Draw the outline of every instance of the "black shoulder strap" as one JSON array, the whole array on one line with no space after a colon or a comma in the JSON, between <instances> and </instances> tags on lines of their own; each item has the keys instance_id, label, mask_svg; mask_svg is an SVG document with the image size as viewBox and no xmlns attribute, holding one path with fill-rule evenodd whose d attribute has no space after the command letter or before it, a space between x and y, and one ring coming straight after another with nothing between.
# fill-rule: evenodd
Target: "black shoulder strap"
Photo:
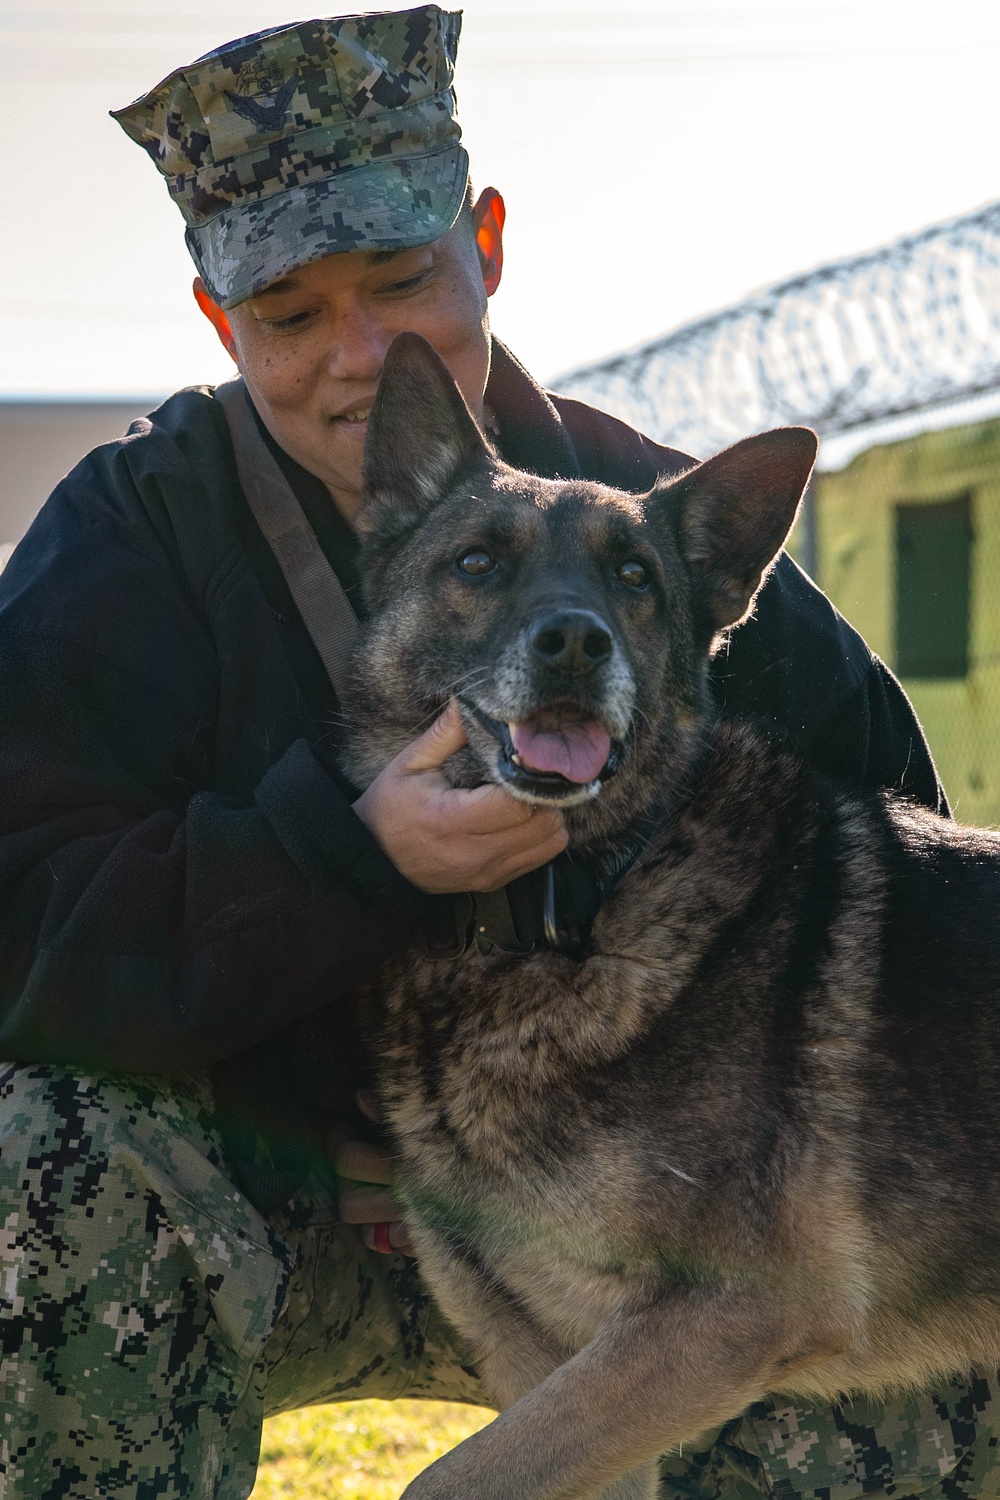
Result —
<instances>
[{"instance_id":1,"label":"black shoulder strap","mask_svg":"<svg viewBox=\"0 0 1000 1500\"><path fill-rule=\"evenodd\" d=\"M251 510L281 568L293 598L340 701L344 701L350 653L359 622L338 577L325 556L299 502L260 434L242 377L216 387L215 396L222 406L232 439L238 477Z\"/></svg>"}]
</instances>

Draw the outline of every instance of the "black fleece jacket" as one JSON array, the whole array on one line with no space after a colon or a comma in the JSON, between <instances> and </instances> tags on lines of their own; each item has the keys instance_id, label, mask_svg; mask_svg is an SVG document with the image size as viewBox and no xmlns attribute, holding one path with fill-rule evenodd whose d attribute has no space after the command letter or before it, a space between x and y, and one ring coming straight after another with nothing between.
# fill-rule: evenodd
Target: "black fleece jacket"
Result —
<instances>
[{"instance_id":1,"label":"black fleece jacket","mask_svg":"<svg viewBox=\"0 0 1000 1500\"><path fill-rule=\"evenodd\" d=\"M231 1115L270 1121L271 1134L292 1136L301 1107L303 1055L312 1059L318 1088L339 1064L347 1090L354 1065L337 1003L407 938L424 899L400 876L350 810L351 792L334 769L336 699L283 580L239 489L224 416L206 388L179 392L123 439L95 450L56 488L0 580L0 1057L157 1074L213 1066ZM858 786L895 786L935 808L944 801L923 736L899 684L791 560L784 556L712 676L721 703L781 724L814 764ZM544 475L585 476L637 491L689 462L601 412L543 392L499 345L487 394L506 459ZM280 455L325 550L357 599L352 537L317 481ZM280 1149L251 1145L246 1130L236 1155L278 1163Z\"/></svg>"}]
</instances>

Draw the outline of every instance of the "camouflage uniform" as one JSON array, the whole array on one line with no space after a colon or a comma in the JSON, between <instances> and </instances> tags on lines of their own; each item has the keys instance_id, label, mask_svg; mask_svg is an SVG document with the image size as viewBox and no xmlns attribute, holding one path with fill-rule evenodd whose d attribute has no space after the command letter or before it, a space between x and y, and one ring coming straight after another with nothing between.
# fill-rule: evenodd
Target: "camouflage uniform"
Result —
<instances>
[{"instance_id":1,"label":"camouflage uniform","mask_svg":"<svg viewBox=\"0 0 1000 1500\"><path fill-rule=\"evenodd\" d=\"M470 1401L482 1398L454 1340L417 1280L413 1261L366 1251L356 1230L338 1222L329 1182L313 1180L282 1213L266 1220L237 1190L228 1172L205 1078L84 1077L48 1066L5 1065L0 1077L0 1498L87 1500L110 1495L239 1500L253 1489L263 1416L299 1406L364 1396L418 1396Z\"/></svg>"},{"instance_id":2,"label":"camouflage uniform","mask_svg":"<svg viewBox=\"0 0 1000 1500\"><path fill-rule=\"evenodd\" d=\"M996 1455L994 1373L941 1382L934 1391L899 1395L883 1404L863 1398L829 1406L760 1403L697 1444L698 1451L666 1455L661 1461L662 1495L694 1500L760 1500L761 1493L782 1500L858 1500L876 1492L900 1500L917 1495L952 1500L994 1500L1000 1492Z\"/></svg>"}]
</instances>

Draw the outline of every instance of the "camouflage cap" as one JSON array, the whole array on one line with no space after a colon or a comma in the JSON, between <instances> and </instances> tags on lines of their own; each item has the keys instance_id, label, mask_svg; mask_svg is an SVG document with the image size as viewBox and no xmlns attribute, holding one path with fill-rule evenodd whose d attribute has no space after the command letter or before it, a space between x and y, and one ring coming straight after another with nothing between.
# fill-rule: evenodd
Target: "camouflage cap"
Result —
<instances>
[{"instance_id":1,"label":"camouflage cap","mask_svg":"<svg viewBox=\"0 0 1000 1500\"><path fill-rule=\"evenodd\" d=\"M186 222L187 245L214 300L229 309L288 272L331 253L359 249L393 249L431 242L452 226L461 207L468 179L468 160L454 112L453 74L462 14L428 5L401 12L318 19L242 37L175 71L147 95L112 115L154 160Z\"/></svg>"}]
</instances>

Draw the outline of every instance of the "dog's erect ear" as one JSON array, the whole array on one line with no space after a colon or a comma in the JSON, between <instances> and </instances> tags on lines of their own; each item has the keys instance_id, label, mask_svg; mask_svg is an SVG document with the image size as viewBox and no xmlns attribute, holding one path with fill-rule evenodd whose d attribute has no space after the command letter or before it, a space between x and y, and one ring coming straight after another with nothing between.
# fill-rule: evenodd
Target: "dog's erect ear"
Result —
<instances>
[{"instance_id":1,"label":"dog's erect ear","mask_svg":"<svg viewBox=\"0 0 1000 1500\"><path fill-rule=\"evenodd\" d=\"M358 519L360 529L406 521L440 499L448 490L462 464L475 455L489 450L449 370L432 346L417 333L401 333L390 344L368 420L363 465L363 510Z\"/></svg>"},{"instance_id":2,"label":"dog's erect ear","mask_svg":"<svg viewBox=\"0 0 1000 1500\"><path fill-rule=\"evenodd\" d=\"M795 519L797 508L810 476L818 446L815 434L809 428L789 426L747 438L653 492L654 503L667 503L676 525L681 551L696 584L701 603L716 630L734 625L744 617L767 569L779 551Z\"/></svg>"}]
</instances>

